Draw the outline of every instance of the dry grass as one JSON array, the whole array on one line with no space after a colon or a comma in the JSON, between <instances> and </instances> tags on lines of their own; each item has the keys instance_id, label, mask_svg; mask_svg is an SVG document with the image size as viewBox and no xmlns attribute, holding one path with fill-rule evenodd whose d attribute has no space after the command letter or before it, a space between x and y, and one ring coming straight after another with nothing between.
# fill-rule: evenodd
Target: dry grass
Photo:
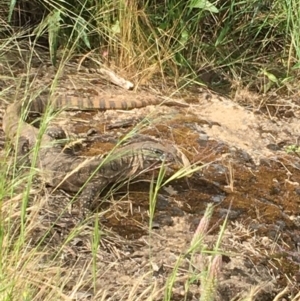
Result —
<instances>
[{"instance_id":1,"label":"dry grass","mask_svg":"<svg viewBox=\"0 0 300 301\"><path fill-rule=\"evenodd\" d=\"M180 236L181 232L190 233L185 224L173 231L177 242L169 245L165 240L157 243L160 239L170 238L163 233L159 235L152 227L158 191L173 180L183 177L194 171L187 167L174 174L168 180L163 180L164 168L161 169L157 182L151 186L149 201L149 226L147 230L148 235L141 240L146 245L140 255L134 242L126 240L108 231L102 226L105 210L83 221L72 215L69 197L49 192L44 186L28 182L28 178L21 177L16 173L10 178L1 178L3 192L1 214L7 218L1 219L1 277L4 289L0 292L0 299L7 300L31 300L69 300L90 298L92 300L181 300L188 297L191 292L200 300L221 300L226 291L226 285L234 285L244 288L242 293L238 289L231 293L236 295L235 300L258 300L263 295L274 296L275 300L281 296L292 295L293 288L289 287L276 295L272 278L268 278L270 272L266 267L262 271L262 279L245 266L246 259L252 256L261 257L262 252L271 252L265 256L270 257L275 245L266 251L262 250L267 245L242 225L238 224L225 231L225 222L218 235L209 234L211 212L213 208L209 206L194 235L184 239L184 243L176 245L186 234ZM226 284L226 278L238 266L248 275L241 280L233 279L232 283ZM230 164L228 164L228 184L234 189L234 173ZM222 261L227 255L233 263L230 268ZM50 205L56 202L59 204L60 213L55 212ZM250 279L261 283L250 288L248 284ZM160 263L170 257L174 259L164 266ZM241 243L248 236L250 241ZM166 251L160 247L166 243ZM134 253L129 252L130 248L136 249ZM3 170L3 177L9 170ZM164 252L159 257L159 252Z\"/></svg>"},{"instance_id":2,"label":"dry grass","mask_svg":"<svg viewBox=\"0 0 300 301\"><path fill-rule=\"evenodd\" d=\"M1 220L1 256L3 264L1 270L2 288L0 300L17 300L21 296L22 300L52 300L63 299L67 300L82 299L92 295L94 300L114 300L115 296L122 296L123 300L131 300L139 294L141 299L158 294L152 286L140 292L139 280L126 282L117 289L113 294L106 292L105 287L98 280L104 277L108 277L115 266L120 264L119 260L124 256L117 247L123 243L121 238L113 239L114 235L102 229L100 222L102 216L105 212L95 215L93 219L83 220L78 219L70 213L71 204L68 199L64 202L56 201L55 189L50 195L42 183L36 185L35 180L37 170L33 167L25 172L25 178L19 171L17 167L17 158L15 157L11 161L12 165L3 165L2 181L3 185L1 215L7 217ZM154 204L159 189L158 185L163 186L164 167L159 175L159 184L152 187L155 191L150 203ZM51 118L50 112L46 112L44 120L41 124L41 132L45 131ZM189 168L173 175L173 179L182 177L193 171ZM28 80L22 88L26 91L30 91L31 82L29 80L30 69L28 69ZM57 202L59 211L55 212L51 206ZM141 275L141 281L149 276L149 272ZM36 155L39 150L39 143L33 151ZM78 241L82 243L82 249L76 245ZM55 89L56 84L54 79L51 89ZM7 148L5 155L8 156L9 149ZM60 69L57 73L57 79L61 71ZM109 249L109 253L102 248ZM158 290L161 294L162 287ZM128 136L133 136L129 132ZM111 251L113 255L109 255Z\"/></svg>"},{"instance_id":3,"label":"dry grass","mask_svg":"<svg viewBox=\"0 0 300 301\"><path fill-rule=\"evenodd\" d=\"M159 232L152 229L158 191L172 180L186 176L194 170L182 169L167 180L163 180L165 169L161 169L157 182L152 184L149 196L149 225L147 231L149 235L136 242L129 241L105 229L102 223L105 211L94 215L86 220L77 219L70 208L70 201L66 195L51 193L40 183L35 182L36 169L24 175L16 169L16 158L9 162L10 150L8 146L2 153L5 163L1 165L0 188L1 196L0 247L0 300L10 301L61 300L179 300L188 299L190 291L199 300L221 300L230 286L236 285L242 289L231 293L236 295L234 300L260 300L262 295L277 301L289 295L293 301L300 299L299 293L293 294L292 279L290 286L278 291L274 287L272 272L265 267L258 271L255 263L248 269L246 263L248 258L262 259L271 257L273 250L277 247L275 242L264 241L242 224L231 225L226 231L226 220L217 235L209 234L212 209L210 204L195 233L191 235L185 223L171 232L164 228ZM138 86L158 78L162 79L161 86L170 81L167 75L171 73L174 85L200 84L195 71L212 65L214 71L222 70L221 74L230 74L231 80L246 74L247 83L253 84L254 78L264 68L261 64L266 59L265 52L257 53L257 60L253 60L253 51L241 53L236 57L231 57L232 49L229 44L221 39L232 28L226 23L221 32L215 31L215 39L212 44L203 42L211 36L207 33L192 35L200 29L191 30L180 22L186 11L177 12L164 30L161 25L156 27L146 9L138 6L136 1L130 1L130 5L116 8L109 2L105 5L93 5L93 14L96 23L81 23L77 15L71 15L74 26L58 48L55 40L65 36L49 27L55 20L56 14L40 21L32 32L29 28L17 29L7 23L4 16L0 20L2 27L0 49L1 90L0 95L4 109L8 96L15 100L20 97L33 96L32 78L36 76L31 68L41 53L34 48L47 30L50 43L50 55L53 62L60 58L50 91L54 92L65 65L76 56L78 47L89 44L91 32L104 40L103 46L96 37L93 43L98 46L87 55L93 63L103 62L129 76ZM276 86L287 86L288 72L277 76L275 81L270 72L263 72L262 90L266 90L270 81ZM245 25L263 19L253 16L252 21L241 23L249 18L248 12L236 27L235 35L253 36L257 33ZM287 56L289 70L298 56L298 46L289 42L283 51ZM237 265L247 276L226 282L227 275L234 272ZM214 30L223 21L213 14L199 25L210 21ZM229 163L228 168L228 186L234 191L234 171ZM58 203L61 210L58 215L49 204ZM231 260L231 269L221 259L228 256ZM262 39L264 46L273 40L266 35ZM297 33L294 27L289 30L292 41L299 41L291 37ZM273 49L272 56L277 52L275 40L268 49ZM53 6L62 13L66 9L57 3ZM162 239L169 235L174 239L173 244ZM254 279L257 284L249 289L249 281ZM24 14L19 5L17 13ZM246 50L247 44L243 40L242 46ZM285 19L286 14L280 14L281 19ZM189 39L183 41L184 33ZM27 37L29 32L36 36ZM223 15L226 22L226 8ZM168 264L161 264L163 258ZM112 12L113 18L107 18Z\"/></svg>"}]
</instances>

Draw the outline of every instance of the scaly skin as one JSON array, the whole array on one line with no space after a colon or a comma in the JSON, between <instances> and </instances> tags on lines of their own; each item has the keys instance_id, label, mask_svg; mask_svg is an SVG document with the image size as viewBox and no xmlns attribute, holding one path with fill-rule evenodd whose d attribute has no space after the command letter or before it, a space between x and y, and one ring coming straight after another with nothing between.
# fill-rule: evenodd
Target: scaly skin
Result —
<instances>
[{"instance_id":1,"label":"scaly skin","mask_svg":"<svg viewBox=\"0 0 300 301\"><path fill-rule=\"evenodd\" d=\"M75 96L64 95L60 95L51 102L51 106L55 109L67 108L74 109L99 109L97 110L124 109L122 110L144 107L150 105L156 105L162 102L157 99L158 98L144 99L126 100L126 101L118 99L111 99L113 100L104 99L98 96L95 96L83 98ZM31 103L30 107L30 111L34 111L36 112L43 113L48 104L48 99L46 98L38 97Z\"/></svg>"},{"instance_id":2,"label":"scaly skin","mask_svg":"<svg viewBox=\"0 0 300 301\"><path fill-rule=\"evenodd\" d=\"M113 150L106 158L100 155L88 158L80 157L65 153L55 139L46 134L40 136L38 129L27 123L22 120L22 102L17 102L8 106L7 110L3 118L3 129L6 135L14 144L19 156L26 154L31 162L34 160L33 148L38 142L40 146L36 159L36 164L45 182L50 186L74 193L79 192L84 207L88 209L94 200L108 184L118 182L130 178L150 169L159 167L163 161L166 163L171 163L182 164L183 155L172 145L163 145L155 141L136 142ZM125 104L124 102L108 103L102 101L99 102L101 109L122 108L131 108L139 106L143 106L142 103L132 102ZM69 108L73 108L96 109L96 104L87 102L87 106L82 100L74 100L67 99ZM43 113L48 104L46 100L39 98L31 103L28 110ZM54 104L54 108L59 108L66 103L59 98Z\"/></svg>"}]
</instances>

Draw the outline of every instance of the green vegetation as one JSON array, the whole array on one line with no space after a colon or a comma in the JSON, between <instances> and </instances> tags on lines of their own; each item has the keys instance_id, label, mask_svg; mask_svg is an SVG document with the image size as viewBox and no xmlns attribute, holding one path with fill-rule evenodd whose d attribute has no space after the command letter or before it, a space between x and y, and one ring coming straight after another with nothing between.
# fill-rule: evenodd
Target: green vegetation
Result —
<instances>
[{"instance_id":1,"label":"green vegetation","mask_svg":"<svg viewBox=\"0 0 300 301\"><path fill-rule=\"evenodd\" d=\"M262 1L258 0L213 2L205 0L173 1L111 1L107 0L97 1L35 1L8 1L1 4L2 22L7 25L2 29L2 36L8 37L13 33L32 41L33 45L38 42L48 44L52 62L57 64L57 52L68 49L78 53L97 52L103 61L109 61L128 72L136 82L163 77L172 76L175 84L181 87L191 83L203 83L216 88L230 85L234 87L240 83L264 91L271 87L282 88L298 75L300 52L299 44L300 12L299 4L297 0L279 1ZM23 31L20 35L20 25Z\"/></svg>"},{"instance_id":2,"label":"green vegetation","mask_svg":"<svg viewBox=\"0 0 300 301\"><path fill-rule=\"evenodd\" d=\"M300 54L300 2L295 0L277 1L246 0L208 1L204 0L174 1L123 0L45 1L41 0L23 1L4 0L0 4L0 68L5 67L11 73L2 77L12 84L3 88L0 95L13 87L18 91L19 86L25 87L26 95L31 97L30 67L37 48L44 48L51 63L57 67L57 76L49 89L54 92L58 77L63 69L63 65L80 55L91 60L96 66L103 63L111 66L125 74L138 86L163 80L163 86L173 84L177 90L194 85L206 85L213 89L229 92L243 85L262 92L273 89L291 92L293 83L297 82ZM101 220L104 216L104 211L95 216L95 220L80 221L63 240L62 244L54 247L56 238L50 222L48 230L40 229L45 234L34 242L39 222L39 212L49 200L47 193L35 189L33 184L36 173L34 161L28 175L24 176L17 166L16 158L11 159L10 149L7 144L1 164L0 183L0 207L1 211L0 232L0 301L79 300L90 297L89 291L93 293L93 300L115 300L113 295L97 289L98 275L106 277L114 267L119 255L111 242L121 245L125 242L102 227ZM218 280L222 267L222 253L221 244L227 220L222 225L213 247L208 248L205 242L209 229L213 207L209 204L190 245L179 254L165 284L158 289L154 283L152 270L142 275L149 282L149 288L138 294L138 283L131 284L131 291L121 300L172 300L178 272L184 261L188 259L188 276L183 280L186 299L190 285L201 282L199 301L211 301L216 299ZM151 243L155 238L152 232L155 209L159 190L176 180L196 172L202 167L183 168L169 178L165 178L165 166L161 167L157 181L152 180L149 195L149 262L151 262ZM70 242L89 246L92 255L89 263L78 255L75 262L68 262L67 258L73 251ZM14 70L15 57L21 57L26 66L26 73L22 82L18 82ZM102 265L101 249L107 245L113 260ZM52 116L49 111L41 122L41 134L45 131ZM86 245L79 239L83 233L88 233L90 241ZM287 150L299 153L299 146L292 146ZM243 297L235 300L256 300L254 294L247 299ZM39 148L38 144L33 150L36 160ZM61 233L67 225L61 224ZM48 239L52 242L49 248Z\"/></svg>"},{"instance_id":3,"label":"green vegetation","mask_svg":"<svg viewBox=\"0 0 300 301\"><path fill-rule=\"evenodd\" d=\"M299 154L300 152L300 146L298 145L290 145L286 147L286 152L288 153L292 153Z\"/></svg>"}]
</instances>

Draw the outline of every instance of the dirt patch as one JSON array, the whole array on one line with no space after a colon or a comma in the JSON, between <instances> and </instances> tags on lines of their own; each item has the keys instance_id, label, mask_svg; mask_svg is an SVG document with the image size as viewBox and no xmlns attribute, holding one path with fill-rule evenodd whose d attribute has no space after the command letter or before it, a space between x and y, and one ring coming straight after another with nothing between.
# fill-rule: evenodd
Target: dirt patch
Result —
<instances>
[{"instance_id":1,"label":"dirt patch","mask_svg":"<svg viewBox=\"0 0 300 301\"><path fill-rule=\"evenodd\" d=\"M227 216L229 221L222 243L223 258L218 300L230 300L235 297L242 299L253 286L257 289L257 300L271 300L290 283L294 285L284 296L293 296L300 288L299 258L300 226L299 206L300 202L300 157L296 154L287 154L284 147L297 144L300 136L300 105L297 99L272 99L272 104L265 101L262 109L246 108L229 99L214 95L196 94L187 108L175 106L150 106L129 111L83 112L63 112L56 119L54 124L61 126L78 146L75 150L76 155L90 156L106 153L131 130L139 128L136 134L175 144L194 163L207 166L190 178L175 181L161 189L157 199L154 226L149 237L149 183L151 175L143 182L136 182L120 189L112 195L109 191L101 197L89 223L83 225L80 233L63 247L64 266L72 267L74 274L63 287L66 294L71 295L80 274L86 280L78 289L78 299L105 297L109 300L132 300L131 296L140 296L140 300L146 300L151 294L146 292L149 287L156 287L152 292L153 299L162 300L163 288L178 259L188 248L194 232L209 202L215 205L210 232L206 239L208 251L215 244L219 227ZM70 196L47 189L40 192L38 211L40 216L32 231L35 243L45 234L46 229L53 225L44 243L57 250L81 220L80 209L75 205L70 207ZM129 98L135 93L142 97L160 97L148 91L126 92L92 79L96 75L86 75L83 82L82 77L67 68L61 81L62 91L73 93L93 93L100 96L103 91L113 97ZM183 258L174 285L172 300L194 300L200 297L199 283L191 281L188 291L185 286L190 266L189 258ZM114 234L106 234L102 237L97 262L96 287L91 282L92 266L91 262L92 254L90 237L96 215L102 227L112 230ZM56 72L42 69L37 86L41 80L46 87ZM12 90L7 90L3 96L12 95ZM178 101L183 99L184 95L176 95ZM70 82L76 91L70 92ZM36 209L31 209L27 214L33 214ZM200 273L200 267L193 267Z\"/></svg>"}]
</instances>

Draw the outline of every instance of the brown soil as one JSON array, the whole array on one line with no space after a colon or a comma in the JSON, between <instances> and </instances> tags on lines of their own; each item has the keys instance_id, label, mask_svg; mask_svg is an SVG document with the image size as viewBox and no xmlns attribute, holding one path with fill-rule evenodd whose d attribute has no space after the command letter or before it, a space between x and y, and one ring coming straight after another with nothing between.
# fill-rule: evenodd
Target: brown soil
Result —
<instances>
[{"instance_id":1,"label":"brown soil","mask_svg":"<svg viewBox=\"0 0 300 301\"><path fill-rule=\"evenodd\" d=\"M64 266L72 268L73 275L62 289L69 296L78 282L78 275L90 280L92 271L91 260L92 256L90 240L94 218L98 216L102 227L111 231L104 235L98 252L96 286L87 280L77 289L77 299L108 300L146 300L152 294L153 300L162 300L164 286L180 254L187 251L193 235L208 203L213 203L215 207L210 231L206 238L207 249L215 244L220 227L227 215L228 221L221 248L224 253L217 300L239 300L248 295L251 288L256 288L256 297L252 300L271 300L288 285L289 289L281 298L293 297L300 288L300 258L299 254L300 240L300 156L294 153L287 154L284 147L297 144L300 137L300 103L296 96L284 99L272 95L263 97L243 91L237 97L238 101L200 92L187 95L176 94L176 100L187 100L189 107L169 106L155 106L127 111L85 112L63 112L55 120L54 124L58 124L76 141L83 137L75 154L89 156L109 151L117 141L141 121L147 119L139 134L176 144L194 164L205 165L201 171L186 179L177 180L160 190L157 200L153 228L149 237L149 182L137 182L120 189L112 195L109 191L102 196L90 222L82 226L82 231L63 247ZM57 251L73 228L79 225L80 214L75 206L56 220L64 207L68 206L69 197L59 191L53 192L48 188L40 191L39 204L39 218L32 232L33 244L37 243L55 219L55 224L43 243ZM112 94L131 97L136 93L151 97L149 90L123 91L99 81L96 75L81 75L66 67L59 90L74 93L92 93L100 95L103 90ZM195 300L200 297L199 283L191 281L187 292L184 286L188 277L189 259L184 257L177 273L177 279L174 285L172 300ZM49 84L56 71L47 66L31 72L40 74L34 86L39 90ZM2 93L3 98L13 100L14 88ZM245 96L253 101L250 107L240 106ZM80 274L88 263L86 275ZM76 91L70 92L70 82ZM151 286L157 286L151 291L145 292ZM16 73L22 73L19 68Z\"/></svg>"}]
</instances>

